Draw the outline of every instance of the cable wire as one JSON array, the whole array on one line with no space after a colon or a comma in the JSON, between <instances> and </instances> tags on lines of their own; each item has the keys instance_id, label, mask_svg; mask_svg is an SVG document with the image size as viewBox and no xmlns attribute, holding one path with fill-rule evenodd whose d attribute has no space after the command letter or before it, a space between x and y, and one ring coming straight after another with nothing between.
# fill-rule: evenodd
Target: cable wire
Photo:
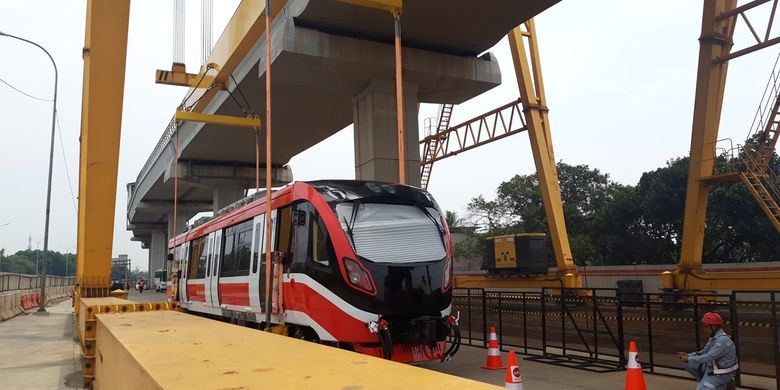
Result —
<instances>
[{"instance_id":1,"label":"cable wire","mask_svg":"<svg viewBox=\"0 0 780 390\"><path fill-rule=\"evenodd\" d=\"M0 77L0 82L4 83L6 85L16 91L26 96L36 100L47 102L51 102L54 100L50 99L44 99L36 97L25 92L15 87L1 78Z\"/></svg>"},{"instance_id":2,"label":"cable wire","mask_svg":"<svg viewBox=\"0 0 780 390\"><path fill-rule=\"evenodd\" d=\"M70 177L64 146L62 139L62 133L59 121L58 113L55 113L55 116L60 143L66 174L66 176L71 196L72 205L77 216L78 214L78 209L76 205L75 198Z\"/></svg>"}]
</instances>

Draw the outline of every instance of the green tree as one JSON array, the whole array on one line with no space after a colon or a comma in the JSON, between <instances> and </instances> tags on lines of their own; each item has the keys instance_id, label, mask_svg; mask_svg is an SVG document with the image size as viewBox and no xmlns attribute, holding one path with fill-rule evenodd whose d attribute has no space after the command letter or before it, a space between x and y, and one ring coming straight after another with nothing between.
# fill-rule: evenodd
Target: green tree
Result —
<instances>
[{"instance_id":1,"label":"green tree","mask_svg":"<svg viewBox=\"0 0 780 390\"><path fill-rule=\"evenodd\" d=\"M612 198L624 190L624 186L612 182L607 174L603 174L597 169L592 169L585 165L569 165L561 162L557 164L563 210L570 243L575 257L597 263L604 263L606 254L596 245L590 232L599 218L599 214L610 204ZM518 175L500 184L495 201L487 201L482 195L472 199L468 206L470 221L480 227L488 235L497 235L524 232L548 232L543 203L536 174Z\"/></svg>"}]
</instances>

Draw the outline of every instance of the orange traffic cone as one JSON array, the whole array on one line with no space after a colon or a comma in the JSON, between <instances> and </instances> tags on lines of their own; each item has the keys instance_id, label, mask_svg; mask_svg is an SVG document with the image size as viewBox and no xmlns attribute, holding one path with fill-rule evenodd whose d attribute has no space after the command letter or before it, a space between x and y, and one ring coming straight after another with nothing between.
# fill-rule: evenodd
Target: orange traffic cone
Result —
<instances>
[{"instance_id":1,"label":"orange traffic cone","mask_svg":"<svg viewBox=\"0 0 780 390\"><path fill-rule=\"evenodd\" d=\"M496 370L505 368L501 360L501 356L496 334L495 328L491 326L488 347L488 355L486 364L482 368L493 370Z\"/></svg>"},{"instance_id":2,"label":"orange traffic cone","mask_svg":"<svg viewBox=\"0 0 780 390\"><path fill-rule=\"evenodd\" d=\"M515 390L523 390L522 378L521 377L519 367L514 351L510 351L509 354L506 373L505 382L505 388Z\"/></svg>"},{"instance_id":3,"label":"orange traffic cone","mask_svg":"<svg viewBox=\"0 0 780 390\"><path fill-rule=\"evenodd\" d=\"M625 386L625 390L645 390L647 389L643 375L642 369L638 359L638 353L636 345L634 341L630 342Z\"/></svg>"}]
</instances>

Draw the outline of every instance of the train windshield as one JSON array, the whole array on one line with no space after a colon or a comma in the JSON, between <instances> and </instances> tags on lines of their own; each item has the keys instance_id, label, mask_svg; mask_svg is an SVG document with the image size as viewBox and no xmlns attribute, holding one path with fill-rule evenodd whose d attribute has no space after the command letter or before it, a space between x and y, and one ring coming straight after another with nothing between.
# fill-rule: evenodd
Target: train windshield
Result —
<instances>
[{"instance_id":1,"label":"train windshield","mask_svg":"<svg viewBox=\"0 0 780 390\"><path fill-rule=\"evenodd\" d=\"M362 203L356 201L341 203L336 206L337 215L352 244L356 254L370 261L385 263L408 263L441 260L446 256L446 249L444 245L444 229L441 225L441 216L435 208L410 205L375 203Z\"/></svg>"}]
</instances>

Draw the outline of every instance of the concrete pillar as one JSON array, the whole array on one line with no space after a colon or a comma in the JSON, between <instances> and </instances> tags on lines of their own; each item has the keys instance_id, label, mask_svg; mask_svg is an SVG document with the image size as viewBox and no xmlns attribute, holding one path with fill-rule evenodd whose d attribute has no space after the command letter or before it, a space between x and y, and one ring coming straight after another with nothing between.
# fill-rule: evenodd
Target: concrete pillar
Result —
<instances>
[{"instance_id":1,"label":"concrete pillar","mask_svg":"<svg viewBox=\"0 0 780 390\"><path fill-rule=\"evenodd\" d=\"M399 182L398 161L398 147L395 84L393 80L373 79L363 91L353 98L356 178L360 180L375 180L395 183ZM404 83L404 100L406 184L420 186L420 167L418 117L418 86L414 83Z\"/></svg>"},{"instance_id":2,"label":"concrete pillar","mask_svg":"<svg viewBox=\"0 0 780 390\"><path fill-rule=\"evenodd\" d=\"M167 247L167 236L165 231L151 232L151 242L149 248L148 276L147 281L153 281L154 271L165 267L166 261L166 257L168 252Z\"/></svg>"},{"instance_id":3,"label":"concrete pillar","mask_svg":"<svg viewBox=\"0 0 780 390\"><path fill-rule=\"evenodd\" d=\"M172 212L167 215L167 233L168 231L167 240L179 234L183 233L186 229L187 225L187 221L194 215L190 212L183 212L182 210L178 210L176 217L177 221L176 222L175 233L174 230L174 223L173 219L174 215Z\"/></svg>"},{"instance_id":4,"label":"concrete pillar","mask_svg":"<svg viewBox=\"0 0 780 390\"><path fill-rule=\"evenodd\" d=\"M243 198L244 196L244 188L240 186L236 186L216 185L213 190L213 212L215 213L219 210Z\"/></svg>"}]
</instances>

